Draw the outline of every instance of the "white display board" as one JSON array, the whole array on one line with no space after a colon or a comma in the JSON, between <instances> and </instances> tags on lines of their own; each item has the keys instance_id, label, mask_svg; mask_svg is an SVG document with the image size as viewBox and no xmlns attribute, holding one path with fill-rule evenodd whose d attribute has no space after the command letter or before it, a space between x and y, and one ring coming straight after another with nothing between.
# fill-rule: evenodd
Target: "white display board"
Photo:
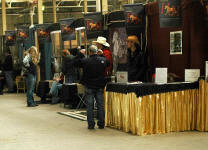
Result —
<instances>
[{"instance_id":1,"label":"white display board","mask_svg":"<svg viewBox=\"0 0 208 150\"><path fill-rule=\"evenodd\" d=\"M120 83L127 83L128 81L128 72L117 72L116 74L117 82Z\"/></svg>"},{"instance_id":2,"label":"white display board","mask_svg":"<svg viewBox=\"0 0 208 150\"><path fill-rule=\"evenodd\" d=\"M200 76L200 69L185 69L185 82L194 82L198 80Z\"/></svg>"},{"instance_id":3,"label":"white display board","mask_svg":"<svg viewBox=\"0 0 208 150\"><path fill-rule=\"evenodd\" d=\"M167 83L168 69L169 68L156 68L156 69L155 73L156 71L155 78L155 83L162 84L160 83L164 84L162 83Z\"/></svg>"},{"instance_id":4,"label":"white display board","mask_svg":"<svg viewBox=\"0 0 208 150\"><path fill-rule=\"evenodd\" d=\"M205 77L208 78L208 61L205 61Z\"/></svg>"}]
</instances>

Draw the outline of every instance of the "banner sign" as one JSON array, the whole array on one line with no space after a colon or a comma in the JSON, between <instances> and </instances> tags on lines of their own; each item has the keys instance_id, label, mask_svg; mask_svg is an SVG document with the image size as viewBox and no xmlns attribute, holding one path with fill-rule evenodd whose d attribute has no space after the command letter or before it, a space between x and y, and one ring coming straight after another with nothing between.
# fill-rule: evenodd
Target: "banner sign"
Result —
<instances>
[{"instance_id":1,"label":"banner sign","mask_svg":"<svg viewBox=\"0 0 208 150\"><path fill-rule=\"evenodd\" d=\"M102 36L103 32L103 24L104 20L103 22L104 18L103 15L100 13L89 13L84 15L85 23L86 30L87 36L88 39L97 38L98 36Z\"/></svg>"},{"instance_id":2,"label":"banner sign","mask_svg":"<svg viewBox=\"0 0 208 150\"><path fill-rule=\"evenodd\" d=\"M70 18L66 18L68 19L64 19L60 20L61 30L61 34L63 42L64 41L71 40L75 40L76 38L76 34L74 26L72 26L72 25L74 21L74 19Z\"/></svg>"},{"instance_id":3,"label":"banner sign","mask_svg":"<svg viewBox=\"0 0 208 150\"><path fill-rule=\"evenodd\" d=\"M141 34L139 32L144 30L145 28L145 8L143 4L128 4L123 6L124 8L125 13L126 23L127 34L130 35L137 35Z\"/></svg>"},{"instance_id":4,"label":"banner sign","mask_svg":"<svg viewBox=\"0 0 208 150\"><path fill-rule=\"evenodd\" d=\"M37 34L39 42L40 41L50 41L50 32L51 32L50 28L52 24L40 24L36 25Z\"/></svg>"},{"instance_id":5,"label":"banner sign","mask_svg":"<svg viewBox=\"0 0 208 150\"><path fill-rule=\"evenodd\" d=\"M25 25L18 25L17 28L17 32L16 37L17 41L22 41L20 42L24 41L27 41L29 37L29 26Z\"/></svg>"},{"instance_id":6,"label":"banner sign","mask_svg":"<svg viewBox=\"0 0 208 150\"><path fill-rule=\"evenodd\" d=\"M5 31L6 43L7 46L12 46L16 44L16 31Z\"/></svg>"},{"instance_id":7,"label":"banner sign","mask_svg":"<svg viewBox=\"0 0 208 150\"><path fill-rule=\"evenodd\" d=\"M161 28L168 27L181 27L182 23L181 10L181 0L160 0L158 1L159 7L159 12L160 22L160 26Z\"/></svg>"}]
</instances>

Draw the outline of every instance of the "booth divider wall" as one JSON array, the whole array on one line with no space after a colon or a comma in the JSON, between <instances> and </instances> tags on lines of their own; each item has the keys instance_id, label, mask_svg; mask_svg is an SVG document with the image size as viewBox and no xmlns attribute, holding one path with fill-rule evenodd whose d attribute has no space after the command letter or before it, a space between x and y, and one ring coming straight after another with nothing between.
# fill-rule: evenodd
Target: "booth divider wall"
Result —
<instances>
[{"instance_id":1,"label":"booth divider wall","mask_svg":"<svg viewBox=\"0 0 208 150\"><path fill-rule=\"evenodd\" d=\"M208 56L208 50L207 52L208 42L207 43L208 35L208 29L205 28L204 18L204 14L202 6L200 2L201 1L183 0L182 5L182 28L160 28L159 19L159 11L158 2L146 4L146 13L148 17L148 35L147 33L148 44L147 48L150 56L150 63L152 72L153 74L156 67L167 67L170 73L174 73L179 76L183 79L184 77L184 69L201 69L201 73L204 74L205 62ZM182 48L183 54L181 55L170 55L170 32L174 31L178 31L183 30L183 50Z\"/></svg>"}]
</instances>

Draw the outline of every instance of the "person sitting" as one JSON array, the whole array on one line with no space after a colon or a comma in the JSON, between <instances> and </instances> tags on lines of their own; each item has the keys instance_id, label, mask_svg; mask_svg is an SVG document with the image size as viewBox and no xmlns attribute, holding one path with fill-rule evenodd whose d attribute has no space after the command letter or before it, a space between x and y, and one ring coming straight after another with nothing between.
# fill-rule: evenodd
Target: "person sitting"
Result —
<instances>
[{"instance_id":1,"label":"person sitting","mask_svg":"<svg viewBox=\"0 0 208 150\"><path fill-rule=\"evenodd\" d=\"M105 76L110 76L112 75L113 63L112 54L110 50L109 49L110 46L105 37L103 37L99 36L96 41L93 41L93 43L95 43L98 49L98 55L104 55L109 62L110 62L110 66L106 68L105 72ZM101 50L103 51L100 51Z\"/></svg>"},{"instance_id":2,"label":"person sitting","mask_svg":"<svg viewBox=\"0 0 208 150\"><path fill-rule=\"evenodd\" d=\"M145 81L146 69L145 57L144 53L141 49L139 40L138 40L137 36L133 35L132 36L128 36L127 40L128 50L128 80L129 82L140 81Z\"/></svg>"},{"instance_id":3,"label":"person sitting","mask_svg":"<svg viewBox=\"0 0 208 150\"><path fill-rule=\"evenodd\" d=\"M51 98L52 102L50 103L54 104L58 103L60 100L59 96L58 93L59 95L59 90L61 90L63 84L64 78L64 74L62 73L59 74L61 75L53 78L53 82L51 88L49 92L46 96L47 98Z\"/></svg>"}]
</instances>

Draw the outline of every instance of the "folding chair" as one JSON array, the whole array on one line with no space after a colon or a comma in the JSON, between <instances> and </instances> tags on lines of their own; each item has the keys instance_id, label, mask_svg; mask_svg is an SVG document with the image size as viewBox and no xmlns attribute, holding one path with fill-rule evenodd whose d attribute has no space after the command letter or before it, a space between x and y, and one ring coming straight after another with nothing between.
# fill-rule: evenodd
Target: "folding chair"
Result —
<instances>
[{"instance_id":1,"label":"folding chair","mask_svg":"<svg viewBox=\"0 0 208 150\"><path fill-rule=\"evenodd\" d=\"M83 85L79 84L77 84L77 96L78 96L80 100L76 108L77 109L79 109L83 103L85 106L87 105L84 98L85 96L85 89Z\"/></svg>"}]
</instances>

